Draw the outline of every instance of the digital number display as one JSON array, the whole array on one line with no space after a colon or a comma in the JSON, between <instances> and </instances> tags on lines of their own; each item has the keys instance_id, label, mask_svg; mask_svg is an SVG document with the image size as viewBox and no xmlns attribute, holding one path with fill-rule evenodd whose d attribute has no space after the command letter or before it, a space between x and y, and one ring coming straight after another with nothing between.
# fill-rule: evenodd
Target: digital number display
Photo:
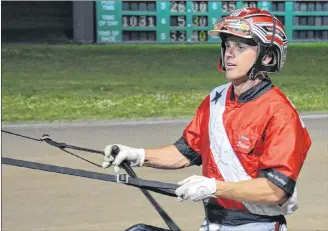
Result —
<instances>
[{"instance_id":1,"label":"digital number display","mask_svg":"<svg viewBox=\"0 0 328 231\"><path fill-rule=\"evenodd\" d=\"M192 12L208 12L208 2L206 1L193 1L192 4Z\"/></svg>"},{"instance_id":2,"label":"digital number display","mask_svg":"<svg viewBox=\"0 0 328 231\"><path fill-rule=\"evenodd\" d=\"M137 16L131 15L133 16L128 15L124 15L122 18L122 23L123 27L155 27L156 25L156 17L154 16Z\"/></svg>"},{"instance_id":3,"label":"digital number display","mask_svg":"<svg viewBox=\"0 0 328 231\"><path fill-rule=\"evenodd\" d=\"M176 30L172 31L172 29L170 33L171 42L183 42L187 41L186 31L182 30Z\"/></svg>"},{"instance_id":4,"label":"digital number display","mask_svg":"<svg viewBox=\"0 0 328 231\"><path fill-rule=\"evenodd\" d=\"M123 1L122 4L122 10L125 11L156 11L156 1Z\"/></svg>"},{"instance_id":5,"label":"digital number display","mask_svg":"<svg viewBox=\"0 0 328 231\"><path fill-rule=\"evenodd\" d=\"M186 12L186 2L184 1L170 1L170 12Z\"/></svg>"},{"instance_id":6,"label":"digital number display","mask_svg":"<svg viewBox=\"0 0 328 231\"><path fill-rule=\"evenodd\" d=\"M323 40L327 41L328 39L328 30L294 30L293 33L293 39L296 40Z\"/></svg>"},{"instance_id":7,"label":"digital number display","mask_svg":"<svg viewBox=\"0 0 328 231\"><path fill-rule=\"evenodd\" d=\"M296 26L328 26L328 17L326 16L295 16L297 17L293 17L293 25Z\"/></svg>"},{"instance_id":8,"label":"digital number display","mask_svg":"<svg viewBox=\"0 0 328 231\"><path fill-rule=\"evenodd\" d=\"M170 19L170 26L173 27L186 27L187 25L186 16L171 16Z\"/></svg>"},{"instance_id":9,"label":"digital number display","mask_svg":"<svg viewBox=\"0 0 328 231\"><path fill-rule=\"evenodd\" d=\"M225 13L231 13L236 10L238 9L237 2L238 1L223 1L222 4L221 11ZM242 7L238 7L241 8L254 8L258 7L258 1L243 1L242 3Z\"/></svg>"},{"instance_id":10,"label":"digital number display","mask_svg":"<svg viewBox=\"0 0 328 231\"><path fill-rule=\"evenodd\" d=\"M237 2L238 1L223 1L222 4L221 11L225 13L231 13L236 10L238 9ZM244 7L250 8L254 8L258 7L258 1L243 1L242 4L242 6L238 8L246 8Z\"/></svg>"},{"instance_id":11,"label":"digital number display","mask_svg":"<svg viewBox=\"0 0 328 231\"><path fill-rule=\"evenodd\" d=\"M243 7L252 8L257 8L257 1L244 1L243 3Z\"/></svg>"},{"instance_id":12,"label":"digital number display","mask_svg":"<svg viewBox=\"0 0 328 231\"><path fill-rule=\"evenodd\" d=\"M317 11L321 12L319 11L327 12L328 10L328 1L299 1L294 3L294 9L295 11L304 12L309 11L313 12Z\"/></svg>"},{"instance_id":13,"label":"digital number display","mask_svg":"<svg viewBox=\"0 0 328 231\"><path fill-rule=\"evenodd\" d=\"M285 11L285 4L282 0L282 2L272 2L271 11L274 12L280 12ZM294 5L297 4L296 2Z\"/></svg>"},{"instance_id":14,"label":"digital number display","mask_svg":"<svg viewBox=\"0 0 328 231\"><path fill-rule=\"evenodd\" d=\"M225 13L230 13L236 10L237 8L237 2L233 1L223 1L222 4L221 11Z\"/></svg>"},{"instance_id":15,"label":"digital number display","mask_svg":"<svg viewBox=\"0 0 328 231\"><path fill-rule=\"evenodd\" d=\"M192 33L192 41L195 42L204 42L208 41L208 32L204 30L194 30Z\"/></svg>"},{"instance_id":16,"label":"digital number display","mask_svg":"<svg viewBox=\"0 0 328 231\"><path fill-rule=\"evenodd\" d=\"M192 25L196 27L207 27L208 25L208 17L206 16L192 16L192 20L193 24Z\"/></svg>"},{"instance_id":17,"label":"digital number display","mask_svg":"<svg viewBox=\"0 0 328 231\"><path fill-rule=\"evenodd\" d=\"M106 1L95 1L95 13L96 41L99 43L119 43L132 41L162 43L220 43L220 36L208 36L208 31L211 30L219 18L224 17L237 10L245 7L250 8L258 7L262 9L271 11L285 26L287 37L293 40L327 40L328 16L328 0L321 1L299 0L292 1L274 0L264 1L254 0L155 0L110 0Z\"/></svg>"},{"instance_id":18,"label":"digital number display","mask_svg":"<svg viewBox=\"0 0 328 231\"><path fill-rule=\"evenodd\" d=\"M155 42L156 40L156 31L123 31L123 41L144 41Z\"/></svg>"}]
</instances>

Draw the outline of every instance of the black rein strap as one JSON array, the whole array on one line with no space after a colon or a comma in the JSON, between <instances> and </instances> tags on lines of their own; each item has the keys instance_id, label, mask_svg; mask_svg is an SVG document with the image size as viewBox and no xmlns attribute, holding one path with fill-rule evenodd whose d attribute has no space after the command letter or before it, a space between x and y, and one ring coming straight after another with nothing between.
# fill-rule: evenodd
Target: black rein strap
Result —
<instances>
[{"instance_id":1,"label":"black rein strap","mask_svg":"<svg viewBox=\"0 0 328 231\"><path fill-rule=\"evenodd\" d=\"M139 179L127 161L125 161L120 165L128 174L111 175L77 169L33 162L2 157L2 164L44 171L76 176L92 179L121 183L140 188L142 192L154 207L171 230L178 231L182 231L179 227L161 207L158 203L147 190L173 197L176 197L175 190L179 186L175 184ZM70 153L64 149L71 149L104 155L104 151L101 151L74 146L63 143L59 143L53 140L46 134L41 137L41 139L37 139L30 137L7 131L1 130L2 132L13 135L36 141L44 141L50 145L58 148L66 152ZM116 156L120 151L118 147L114 146L112 151L112 155Z\"/></svg>"},{"instance_id":2,"label":"black rein strap","mask_svg":"<svg viewBox=\"0 0 328 231\"><path fill-rule=\"evenodd\" d=\"M112 182L121 183L132 186L163 194L172 197L176 197L176 194L174 192L178 185L174 184L166 183L155 181L146 180L138 178L134 178L130 177L126 174L122 174L114 175L106 174L95 172L58 166L28 161L15 159L11 158L1 157L2 164L25 168L38 170L62 174L82 177L86 178Z\"/></svg>"}]
</instances>

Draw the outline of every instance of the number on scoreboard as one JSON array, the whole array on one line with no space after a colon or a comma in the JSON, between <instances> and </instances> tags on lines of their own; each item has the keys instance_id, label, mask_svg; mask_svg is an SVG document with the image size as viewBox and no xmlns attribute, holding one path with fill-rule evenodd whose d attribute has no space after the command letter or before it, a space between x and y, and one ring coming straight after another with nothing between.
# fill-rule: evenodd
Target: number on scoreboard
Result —
<instances>
[{"instance_id":1,"label":"number on scoreboard","mask_svg":"<svg viewBox=\"0 0 328 231\"><path fill-rule=\"evenodd\" d=\"M173 27L186 27L187 23L186 16L171 16L170 21L170 26Z\"/></svg>"},{"instance_id":2,"label":"number on scoreboard","mask_svg":"<svg viewBox=\"0 0 328 231\"><path fill-rule=\"evenodd\" d=\"M126 42L130 41L137 42L135 41L150 42L155 42L156 40L156 32L154 31L123 31L123 41L127 41Z\"/></svg>"},{"instance_id":3,"label":"number on scoreboard","mask_svg":"<svg viewBox=\"0 0 328 231\"><path fill-rule=\"evenodd\" d=\"M122 4L122 10L125 11L156 11L156 1L123 1Z\"/></svg>"},{"instance_id":4,"label":"number on scoreboard","mask_svg":"<svg viewBox=\"0 0 328 231\"><path fill-rule=\"evenodd\" d=\"M192 4L192 12L208 12L208 2L206 1L193 1Z\"/></svg>"},{"instance_id":5,"label":"number on scoreboard","mask_svg":"<svg viewBox=\"0 0 328 231\"><path fill-rule=\"evenodd\" d=\"M155 27L156 25L156 21L155 16L143 16L129 15L125 15L122 17L123 23L123 27Z\"/></svg>"},{"instance_id":6,"label":"number on scoreboard","mask_svg":"<svg viewBox=\"0 0 328 231\"><path fill-rule=\"evenodd\" d=\"M207 27L208 25L208 16L192 16L192 20L194 28L195 27Z\"/></svg>"},{"instance_id":7,"label":"number on scoreboard","mask_svg":"<svg viewBox=\"0 0 328 231\"><path fill-rule=\"evenodd\" d=\"M186 1L170 1L170 12L186 12Z\"/></svg>"},{"instance_id":8,"label":"number on scoreboard","mask_svg":"<svg viewBox=\"0 0 328 231\"><path fill-rule=\"evenodd\" d=\"M237 8L237 2L235 1L223 1L222 4L221 11L225 13L230 13L236 10Z\"/></svg>"},{"instance_id":9,"label":"number on scoreboard","mask_svg":"<svg viewBox=\"0 0 328 231\"><path fill-rule=\"evenodd\" d=\"M171 30L170 34L171 40L171 42L185 42L186 40L186 31L182 30Z\"/></svg>"},{"instance_id":10,"label":"number on scoreboard","mask_svg":"<svg viewBox=\"0 0 328 231\"><path fill-rule=\"evenodd\" d=\"M204 42L208 41L208 35L207 31L201 30L194 30L192 33L192 41L195 42Z\"/></svg>"},{"instance_id":11,"label":"number on scoreboard","mask_svg":"<svg viewBox=\"0 0 328 231\"><path fill-rule=\"evenodd\" d=\"M256 8L257 6L257 1L244 1L243 3L243 7L246 8Z\"/></svg>"}]
</instances>

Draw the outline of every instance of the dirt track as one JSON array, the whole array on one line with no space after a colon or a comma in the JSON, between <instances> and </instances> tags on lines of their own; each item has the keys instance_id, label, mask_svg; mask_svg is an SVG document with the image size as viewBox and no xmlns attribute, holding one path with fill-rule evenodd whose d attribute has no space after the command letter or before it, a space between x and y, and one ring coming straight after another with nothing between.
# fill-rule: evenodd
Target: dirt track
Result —
<instances>
[{"instance_id":1,"label":"dirt track","mask_svg":"<svg viewBox=\"0 0 328 231\"><path fill-rule=\"evenodd\" d=\"M7 231L18 230L80 230L122 230L136 223L146 223L159 226L166 227L160 217L138 189L122 185L74 177L2 165L2 229ZM300 200L300 207L292 216L287 217L289 230L328 230L328 119L304 120L310 132L313 144L298 181L298 188ZM177 123L173 124L131 125L73 127L41 128L35 127L7 128L7 130L39 138L44 133L50 134L53 139L71 144L102 150L109 143L119 143L137 147L155 147L174 142L181 134L186 123ZM102 170L44 143L39 143L8 135L2 133L2 156L101 172L108 172L113 174L113 170ZM184 230L197 230L204 215L202 204L189 202L179 203L173 198L152 193L168 213L180 226ZM180 180L193 174L200 174L201 169L196 166L182 170L168 171L145 168L136 168L136 173L143 178L175 183ZM77 153L96 163L101 164L101 157L90 154Z\"/></svg>"}]
</instances>

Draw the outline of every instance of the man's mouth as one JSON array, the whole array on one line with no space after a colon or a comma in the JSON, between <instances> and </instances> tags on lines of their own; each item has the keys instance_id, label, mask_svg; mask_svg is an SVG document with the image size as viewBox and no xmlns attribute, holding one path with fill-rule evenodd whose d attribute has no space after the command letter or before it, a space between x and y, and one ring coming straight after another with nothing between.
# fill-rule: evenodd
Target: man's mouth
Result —
<instances>
[{"instance_id":1,"label":"man's mouth","mask_svg":"<svg viewBox=\"0 0 328 231\"><path fill-rule=\"evenodd\" d=\"M237 65L234 64L230 62L227 62L226 65L226 70L230 70L234 69Z\"/></svg>"}]
</instances>

